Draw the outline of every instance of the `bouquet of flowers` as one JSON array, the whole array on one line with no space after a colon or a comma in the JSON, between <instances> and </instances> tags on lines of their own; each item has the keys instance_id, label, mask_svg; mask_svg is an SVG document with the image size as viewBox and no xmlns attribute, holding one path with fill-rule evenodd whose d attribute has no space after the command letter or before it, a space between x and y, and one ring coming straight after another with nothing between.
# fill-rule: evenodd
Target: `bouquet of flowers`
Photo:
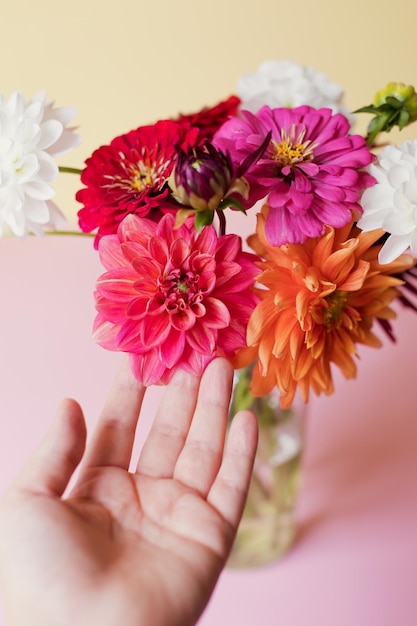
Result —
<instances>
[{"instance_id":1,"label":"bouquet of flowers","mask_svg":"<svg viewBox=\"0 0 417 626\"><path fill-rule=\"evenodd\" d=\"M198 375L215 356L225 356L237 369L253 362L252 394L262 397L277 385L282 407L290 407L297 387L307 403L311 388L316 394L333 392L332 367L338 367L348 379L356 376L357 345L381 346L373 325L378 321L391 339L395 299L414 307L407 293L416 293L413 283L417 251L417 140L383 147L377 143L379 136L397 125L400 129L417 119L417 95L412 86L390 82L362 112L372 115L365 138L352 131L354 115L342 105L342 90L320 73L290 61L270 61L240 80L237 93L213 107L136 128L98 148L87 160L82 170L57 166L55 158L78 144L79 137L70 125L75 113L71 108L55 108L42 91L27 103L20 92L0 101L0 234L8 230L17 235L63 232L65 218L53 201L52 183L59 171L80 174L82 187L78 192L80 233L92 234L105 271L96 281L94 339L105 348L130 353L133 373L145 386L168 382L177 367ZM245 250L240 235L226 229L229 212L257 212L257 230L247 239L252 252Z\"/></svg>"}]
</instances>

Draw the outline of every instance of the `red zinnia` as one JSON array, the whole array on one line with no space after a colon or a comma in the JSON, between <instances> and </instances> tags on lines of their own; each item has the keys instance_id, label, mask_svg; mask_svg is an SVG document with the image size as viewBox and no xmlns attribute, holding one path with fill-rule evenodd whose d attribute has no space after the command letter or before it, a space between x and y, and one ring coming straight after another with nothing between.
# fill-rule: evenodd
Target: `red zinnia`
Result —
<instances>
[{"instance_id":1,"label":"red zinnia","mask_svg":"<svg viewBox=\"0 0 417 626\"><path fill-rule=\"evenodd\" d=\"M130 213L158 221L171 207L175 208L176 202L172 199L167 180L174 166L179 148L184 149L202 144L211 137L228 118L235 114L240 101L235 95L211 108L205 108L194 114L182 115L176 120L162 120L153 125L143 126L115 138L110 144L98 148L86 162L86 167L81 174L81 181L86 187L77 192L76 199L84 205L78 214L81 231L88 232L98 229L95 246L103 235L115 233L121 221Z\"/></svg>"},{"instance_id":2,"label":"red zinnia","mask_svg":"<svg viewBox=\"0 0 417 626\"><path fill-rule=\"evenodd\" d=\"M166 182L174 165L177 146L187 147L197 142L198 129L191 129L188 124L168 120L158 122L154 125L144 126L116 138L108 145L99 147L86 162L86 167L81 176L81 181L87 186L76 193L76 199L85 206L78 213L80 229L87 233L98 228L95 244L97 248L99 239L104 235L115 233L121 221L129 214L135 214L157 220L161 218L160 202L170 193Z\"/></svg>"},{"instance_id":3,"label":"red zinnia","mask_svg":"<svg viewBox=\"0 0 417 626\"><path fill-rule=\"evenodd\" d=\"M210 141L214 135L228 119L237 115L240 103L240 100L237 96L233 95L227 99L212 107L206 107L196 113L178 116L178 120L182 122L187 122L193 127L197 127L200 131L201 138Z\"/></svg>"}]
</instances>

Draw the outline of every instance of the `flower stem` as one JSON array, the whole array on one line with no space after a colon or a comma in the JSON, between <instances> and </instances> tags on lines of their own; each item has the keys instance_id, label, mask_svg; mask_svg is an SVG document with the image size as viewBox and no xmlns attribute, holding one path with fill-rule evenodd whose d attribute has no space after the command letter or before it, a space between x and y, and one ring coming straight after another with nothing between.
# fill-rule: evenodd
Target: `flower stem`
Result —
<instances>
[{"instance_id":1,"label":"flower stem","mask_svg":"<svg viewBox=\"0 0 417 626\"><path fill-rule=\"evenodd\" d=\"M216 212L218 216L219 222L219 234L220 236L225 235L226 231L226 219L223 210L217 210Z\"/></svg>"},{"instance_id":2,"label":"flower stem","mask_svg":"<svg viewBox=\"0 0 417 626\"><path fill-rule=\"evenodd\" d=\"M89 237L94 237L94 233L86 233L81 231L61 230L52 230L50 231L45 231L46 236L47 235L61 235Z\"/></svg>"},{"instance_id":3,"label":"flower stem","mask_svg":"<svg viewBox=\"0 0 417 626\"><path fill-rule=\"evenodd\" d=\"M83 170L76 168L63 166L59 166L59 172L64 173L69 173L74 174L81 175L81 174Z\"/></svg>"}]
</instances>

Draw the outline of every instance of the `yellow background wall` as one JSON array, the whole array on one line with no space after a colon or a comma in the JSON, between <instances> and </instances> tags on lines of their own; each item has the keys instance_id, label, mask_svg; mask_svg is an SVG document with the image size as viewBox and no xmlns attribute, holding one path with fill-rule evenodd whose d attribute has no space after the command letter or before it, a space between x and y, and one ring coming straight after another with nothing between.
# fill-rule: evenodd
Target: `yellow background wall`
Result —
<instances>
[{"instance_id":1,"label":"yellow background wall","mask_svg":"<svg viewBox=\"0 0 417 626\"><path fill-rule=\"evenodd\" d=\"M2 0L0 37L1 71L0 91L6 95L19 88L28 98L41 88L59 105L74 105L77 109L76 122L83 137L82 146L60 160L63 164L81 167L84 159L97 147L131 128L182 112L190 112L205 105L213 104L234 92L239 75L256 69L262 60L289 58L322 71L345 88L345 102L352 109L371 102L374 92L391 79L417 84L416 55L417 3L413 0L349 0L300 0L289 2L278 0L130 0L71 0L25 0L14 2ZM73 217L78 207L72 195L79 185L77 179L63 175L57 185L59 206ZM406 135L417 136L417 132L411 128Z\"/></svg>"}]
</instances>

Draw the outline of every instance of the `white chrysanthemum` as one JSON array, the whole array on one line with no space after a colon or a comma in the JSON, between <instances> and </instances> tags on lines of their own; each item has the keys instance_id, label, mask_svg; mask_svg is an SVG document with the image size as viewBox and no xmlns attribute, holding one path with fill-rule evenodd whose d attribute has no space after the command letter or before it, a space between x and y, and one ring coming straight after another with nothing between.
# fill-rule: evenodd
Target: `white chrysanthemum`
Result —
<instances>
[{"instance_id":1,"label":"white chrysanthemum","mask_svg":"<svg viewBox=\"0 0 417 626\"><path fill-rule=\"evenodd\" d=\"M384 264L392 261L410 247L413 255L417 256L417 140L405 142L398 147L394 146L386 146L379 155L377 161L368 167L370 174L374 176L377 183L364 191L361 202L363 209L363 214L357 225L366 232L380 227L390 234L380 251L379 262Z\"/></svg>"},{"instance_id":2,"label":"white chrysanthemum","mask_svg":"<svg viewBox=\"0 0 417 626\"><path fill-rule=\"evenodd\" d=\"M243 75L239 80L237 92L242 101L241 108L255 113L265 104L272 108L281 107L295 107L305 105L321 108L325 107L330 108L335 112L340 112L352 120L348 110L342 105L343 91L342 87L330 81L324 73L317 71L313 68L303 66L293 60L270 60L262 62L257 71Z\"/></svg>"},{"instance_id":3,"label":"white chrysanthemum","mask_svg":"<svg viewBox=\"0 0 417 626\"><path fill-rule=\"evenodd\" d=\"M54 108L54 103L46 101L45 92L41 91L26 103L21 92L14 92L8 100L0 94L0 236L6 226L17 236L22 236L30 232L40 234L47 228L55 228L66 222L65 218L58 208L51 200L55 193L53 188L49 183L55 179L58 174L58 167L54 158L80 144L80 138L72 128L65 128L75 115L75 110L69 107Z\"/></svg>"}]
</instances>

